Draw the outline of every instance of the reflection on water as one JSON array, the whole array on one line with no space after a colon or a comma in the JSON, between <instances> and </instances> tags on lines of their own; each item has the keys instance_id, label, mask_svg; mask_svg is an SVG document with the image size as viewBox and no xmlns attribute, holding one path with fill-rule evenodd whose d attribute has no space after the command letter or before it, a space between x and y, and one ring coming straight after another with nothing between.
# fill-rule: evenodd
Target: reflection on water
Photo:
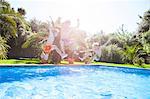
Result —
<instances>
[{"instance_id":1,"label":"reflection on water","mask_svg":"<svg viewBox=\"0 0 150 99\"><path fill-rule=\"evenodd\" d=\"M14 68L8 67L10 68L0 68L0 99L149 99L150 97L150 75L149 71L142 70L128 69L121 68L95 67L90 66L86 67L85 66L83 67L30 67L26 68L22 67Z\"/></svg>"}]
</instances>

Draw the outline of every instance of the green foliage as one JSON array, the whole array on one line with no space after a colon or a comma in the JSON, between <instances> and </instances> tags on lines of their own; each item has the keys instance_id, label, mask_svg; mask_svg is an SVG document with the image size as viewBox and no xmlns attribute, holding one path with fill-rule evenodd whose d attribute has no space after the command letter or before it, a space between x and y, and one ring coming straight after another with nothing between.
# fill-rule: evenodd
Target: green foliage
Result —
<instances>
[{"instance_id":1,"label":"green foliage","mask_svg":"<svg viewBox=\"0 0 150 99\"><path fill-rule=\"evenodd\" d=\"M144 13L143 17L141 16L139 16L141 20L141 22L137 24L139 24L138 31L138 33L134 36L133 37L131 41L132 41L132 45L138 45L139 50L137 54L139 55L137 55L140 60L143 60L143 58L145 63L150 63L150 59L149 61L150 57L150 9Z\"/></svg>"},{"instance_id":2,"label":"green foliage","mask_svg":"<svg viewBox=\"0 0 150 99\"><path fill-rule=\"evenodd\" d=\"M0 36L0 59L6 59L7 58L7 54L9 46L6 44L7 42L5 39Z\"/></svg>"},{"instance_id":3,"label":"green foliage","mask_svg":"<svg viewBox=\"0 0 150 99\"><path fill-rule=\"evenodd\" d=\"M27 27L29 27L28 23L27 23L22 15L17 12L12 8L11 8L9 3L5 1L4 1L0 3L1 6L0 7L1 11L0 9L0 30L1 36L6 37L8 40L11 36L15 38L15 36L16 38L18 34L19 35L20 30L24 31L28 29L26 28L30 29ZM23 10L22 8L21 10Z\"/></svg>"},{"instance_id":4,"label":"green foliage","mask_svg":"<svg viewBox=\"0 0 150 99\"><path fill-rule=\"evenodd\" d=\"M39 33L43 32L44 33L48 33L49 31L50 24L47 22L42 22L36 19L32 19L31 21L30 19L31 30L36 33Z\"/></svg>"},{"instance_id":5,"label":"green foliage","mask_svg":"<svg viewBox=\"0 0 150 99\"><path fill-rule=\"evenodd\" d=\"M10 58L14 57L12 58L18 58L24 56L22 57L27 57L28 53L30 55L28 51L29 49L25 49L21 48L22 45L31 34L32 34L30 24L25 20L24 16L26 13L24 9L22 8L18 8L18 11L16 11L12 8L11 7L9 3L5 1L1 1L3 2L0 2L0 36L4 37L7 41L7 43L10 47L9 51L8 52L8 57ZM30 49L32 53L33 49Z\"/></svg>"},{"instance_id":6,"label":"green foliage","mask_svg":"<svg viewBox=\"0 0 150 99\"><path fill-rule=\"evenodd\" d=\"M139 25L138 29L138 33L142 33L146 32L150 30L150 9L144 13L143 17L141 16L139 16L141 20L141 21L142 22L138 23Z\"/></svg>"},{"instance_id":7,"label":"green foliage","mask_svg":"<svg viewBox=\"0 0 150 99\"><path fill-rule=\"evenodd\" d=\"M124 25L122 25L118 30L116 33L111 34L107 35L107 36L102 33L95 34L91 39L91 42L99 42L101 46L102 45L111 37L112 39L108 46L103 46L102 48L102 52L101 61L109 62L124 63L137 64L141 65L145 63L146 57L149 56L150 50L150 32L148 31L140 34L136 34L136 36L132 33L131 33L124 29Z\"/></svg>"},{"instance_id":8,"label":"green foliage","mask_svg":"<svg viewBox=\"0 0 150 99\"><path fill-rule=\"evenodd\" d=\"M117 31L115 34L115 36L116 36L119 41L120 39L120 42L122 42L126 44L131 38L133 34L127 31L124 27L124 25L122 25Z\"/></svg>"},{"instance_id":9,"label":"green foliage","mask_svg":"<svg viewBox=\"0 0 150 99\"><path fill-rule=\"evenodd\" d=\"M133 64L136 65L137 64L141 66L145 63L145 59L141 57L139 58L140 57L135 57L133 60Z\"/></svg>"},{"instance_id":10,"label":"green foliage","mask_svg":"<svg viewBox=\"0 0 150 99\"><path fill-rule=\"evenodd\" d=\"M146 60L145 62L146 58L149 54L150 49L150 45L149 41L150 43L149 36L150 38L149 31L147 32L134 35L128 32L123 29L123 25L121 29L120 27L120 32L118 32L115 34L117 39L118 39L119 44L121 44L121 46L119 46L123 49L122 50L120 54L122 55L122 59L125 63L136 64L142 65L142 64L146 62Z\"/></svg>"},{"instance_id":11,"label":"green foliage","mask_svg":"<svg viewBox=\"0 0 150 99\"><path fill-rule=\"evenodd\" d=\"M123 48L127 45L130 45L130 41L133 35L133 33L128 32L124 27L124 25L123 25L116 31L118 32L116 32L112 35L116 35L114 36L115 42L118 46L119 47Z\"/></svg>"},{"instance_id":12,"label":"green foliage","mask_svg":"<svg viewBox=\"0 0 150 99\"><path fill-rule=\"evenodd\" d=\"M115 44L111 44L107 46L103 46L101 50L102 50L101 62L102 61L111 62L118 63L122 63L122 59L121 61L122 55L119 53L122 51L120 47L119 47Z\"/></svg>"},{"instance_id":13,"label":"green foliage","mask_svg":"<svg viewBox=\"0 0 150 99\"><path fill-rule=\"evenodd\" d=\"M40 49L42 44L44 43L44 39L46 34L44 33L37 33L35 34L34 34L29 37L28 38L24 43L23 42L22 48L34 47L38 47ZM43 41L43 42L42 43L42 41Z\"/></svg>"},{"instance_id":14,"label":"green foliage","mask_svg":"<svg viewBox=\"0 0 150 99\"><path fill-rule=\"evenodd\" d=\"M0 22L1 20L0 24L0 28L1 36L3 36L7 38L8 40L10 37L10 35L14 37L16 37L17 28L15 20L11 17L7 15L0 15Z\"/></svg>"},{"instance_id":15,"label":"green foliage","mask_svg":"<svg viewBox=\"0 0 150 99\"><path fill-rule=\"evenodd\" d=\"M22 48L27 48L31 47L38 48L40 51L41 49L41 47L44 42L45 44L44 40L45 42L45 37L48 35L49 31L49 24L48 23L39 21L35 19L33 19L30 21L31 27L31 29L34 33L28 37L28 39L23 43Z\"/></svg>"},{"instance_id":16,"label":"green foliage","mask_svg":"<svg viewBox=\"0 0 150 99\"><path fill-rule=\"evenodd\" d=\"M122 52L121 51L122 56L122 60L126 63L130 63L133 64L133 60L137 55L138 49L137 45L133 45L131 46L128 45L124 46L124 48Z\"/></svg>"},{"instance_id":17,"label":"green foliage","mask_svg":"<svg viewBox=\"0 0 150 99\"><path fill-rule=\"evenodd\" d=\"M107 41L111 36L111 34L109 35L104 34L102 30L101 32L97 32L99 33L93 35L90 39L89 42L91 46L94 42L100 43L98 44L102 45L107 42Z\"/></svg>"},{"instance_id":18,"label":"green foliage","mask_svg":"<svg viewBox=\"0 0 150 99\"><path fill-rule=\"evenodd\" d=\"M137 45L136 48L137 48L136 55L139 59L140 58L144 59L144 62L148 63L150 62L146 61L150 56L150 31L146 31L148 32L141 33L134 36L131 41L130 46L134 46Z\"/></svg>"},{"instance_id":19,"label":"green foliage","mask_svg":"<svg viewBox=\"0 0 150 99\"><path fill-rule=\"evenodd\" d=\"M150 30L144 33L143 34L141 40L141 44L143 44L143 50L148 54L150 54Z\"/></svg>"}]
</instances>

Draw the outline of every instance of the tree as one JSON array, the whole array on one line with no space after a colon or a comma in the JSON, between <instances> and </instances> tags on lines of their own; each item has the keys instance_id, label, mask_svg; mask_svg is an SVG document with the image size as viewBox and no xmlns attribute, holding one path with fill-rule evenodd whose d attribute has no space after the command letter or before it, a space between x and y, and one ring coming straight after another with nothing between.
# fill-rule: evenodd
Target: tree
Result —
<instances>
[{"instance_id":1,"label":"tree","mask_svg":"<svg viewBox=\"0 0 150 99\"><path fill-rule=\"evenodd\" d=\"M128 36L130 37L124 36L121 37L121 38L118 39L123 40L122 38L126 38L128 39L124 39L124 41L123 46L124 44L122 51L123 49L122 53L123 57L121 58L125 61L124 62L133 64L137 64L142 65L144 63L150 63L150 42L149 44L150 40L150 10L149 10L144 13L143 18L142 16L138 16L143 20L139 23L138 32L136 34L132 35ZM123 31L122 32L123 34Z\"/></svg>"},{"instance_id":2,"label":"tree","mask_svg":"<svg viewBox=\"0 0 150 99\"><path fill-rule=\"evenodd\" d=\"M144 59L145 64L146 63L150 63L150 42L149 44L150 40L150 9L144 13L143 17L141 16L139 16L141 20L141 22L137 24L139 25L138 29L138 32L132 37L131 44L134 45L136 45L134 44L138 45L139 49L138 53L138 57Z\"/></svg>"},{"instance_id":3,"label":"tree","mask_svg":"<svg viewBox=\"0 0 150 99\"><path fill-rule=\"evenodd\" d=\"M0 9L0 32L1 34L0 35L8 39L12 36L15 37L16 37L17 25L16 21L15 23L15 17L14 19L15 12L10 8L10 4L9 3L4 1L5 2L0 2L0 6L1 4Z\"/></svg>"},{"instance_id":4,"label":"tree","mask_svg":"<svg viewBox=\"0 0 150 99\"><path fill-rule=\"evenodd\" d=\"M141 16L138 17L141 19L141 22L137 24L139 25L138 29L138 33L142 33L146 32L150 30L150 9L144 13L143 17Z\"/></svg>"},{"instance_id":5,"label":"tree","mask_svg":"<svg viewBox=\"0 0 150 99\"><path fill-rule=\"evenodd\" d=\"M31 31L29 23L25 20L24 16L25 14L25 10L21 8L18 8L18 11L16 11L12 8L11 7L9 3L5 1L1 1L0 4L0 36L4 37L6 39L7 43L10 47L8 50L8 58L18 58L26 54L26 53L23 54L24 51L25 53L25 49L22 49L21 47L23 43L30 34L31 36L31 34L30 30Z\"/></svg>"},{"instance_id":6,"label":"tree","mask_svg":"<svg viewBox=\"0 0 150 99\"><path fill-rule=\"evenodd\" d=\"M0 2L0 6L1 4L0 9L1 9L0 12L0 30L1 36L3 36L8 39L11 37L16 38L18 36L18 32L21 32L21 30L23 34L26 30L29 31L30 29L30 27L28 23L24 18L25 13L22 13L26 11L25 10L21 8L20 7L18 11L20 12L13 11L15 10L9 6L11 5L8 2L4 1L2 2Z\"/></svg>"}]
</instances>

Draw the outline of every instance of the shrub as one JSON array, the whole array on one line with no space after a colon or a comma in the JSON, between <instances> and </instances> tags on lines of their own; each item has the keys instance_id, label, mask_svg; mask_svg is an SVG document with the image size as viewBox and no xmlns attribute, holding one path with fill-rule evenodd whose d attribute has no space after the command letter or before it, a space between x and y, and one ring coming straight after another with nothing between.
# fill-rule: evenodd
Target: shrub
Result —
<instances>
[{"instance_id":1,"label":"shrub","mask_svg":"<svg viewBox=\"0 0 150 99\"><path fill-rule=\"evenodd\" d=\"M110 62L119 63L123 63L122 58L121 60L122 56L120 52L122 51L120 47L119 48L116 44L112 44L107 46L102 47L101 51L102 49L101 61Z\"/></svg>"},{"instance_id":2,"label":"shrub","mask_svg":"<svg viewBox=\"0 0 150 99\"><path fill-rule=\"evenodd\" d=\"M141 66L145 63L145 59L141 57L139 58L140 57L136 57L133 59L133 63L134 65L137 64Z\"/></svg>"}]
</instances>

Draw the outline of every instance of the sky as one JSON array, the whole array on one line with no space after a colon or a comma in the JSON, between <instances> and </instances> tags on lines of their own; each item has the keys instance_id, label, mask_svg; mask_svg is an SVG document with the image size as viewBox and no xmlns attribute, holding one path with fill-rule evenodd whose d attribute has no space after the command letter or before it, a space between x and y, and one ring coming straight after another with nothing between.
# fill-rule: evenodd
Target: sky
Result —
<instances>
[{"instance_id":1,"label":"sky","mask_svg":"<svg viewBox=\"0 0 150 99\"><path fill-rule=\"evenodd\" d=\"M118 27L119 28L123 23L125 27L129 32L134 32L136 31L138 26L137 24L140 20L138 16L139 15L143 15L145 11L147 11L150 7L150 0L8 0L11 4L16 10L19 6L25 9L27 13L26 16L27 20L29 20L35 18L39 20L44 21L50 20L49 16L51 16L54 20L61 16L62 20L62 21L69 20L71 20L72 24L70 25L75 26L76 26L78 18L80 21L80 29L87 31L87 33L92 34L99 32L102 30L106 33L111 33L117 31Z\"/></svg>"}]
</instances>

